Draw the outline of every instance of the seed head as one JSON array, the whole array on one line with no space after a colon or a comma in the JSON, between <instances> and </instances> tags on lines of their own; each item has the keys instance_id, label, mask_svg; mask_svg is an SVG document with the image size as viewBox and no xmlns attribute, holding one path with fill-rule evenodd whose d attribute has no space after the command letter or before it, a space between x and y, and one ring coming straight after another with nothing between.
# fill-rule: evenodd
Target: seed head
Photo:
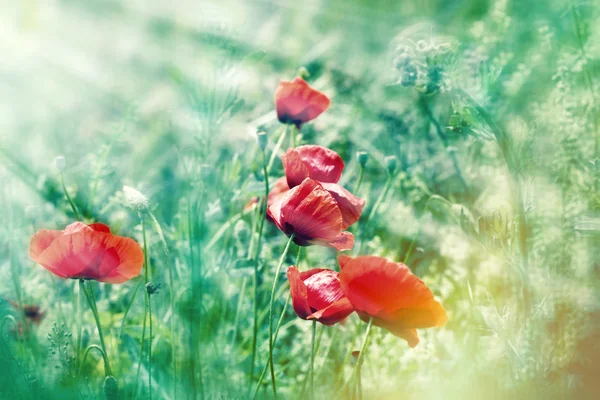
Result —
<instances>
[{"instance_id":1,"label":"seed head","mask_svg":"<svg viewBox=\"0 0 600 400\"><path fill-rule=\"evenodd\" d=\"M143 212L147 211L149 207L149 202L147 197L137 190L133 188L128 186L123 186L123 192L125 196L126 200L130 207L138 211Z\"/></svg>"}]
</instances>

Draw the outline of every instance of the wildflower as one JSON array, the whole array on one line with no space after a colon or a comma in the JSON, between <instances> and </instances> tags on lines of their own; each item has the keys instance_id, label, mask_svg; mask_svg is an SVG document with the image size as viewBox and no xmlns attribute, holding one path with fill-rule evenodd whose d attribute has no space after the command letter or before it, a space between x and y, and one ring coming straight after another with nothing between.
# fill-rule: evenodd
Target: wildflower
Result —
<instances>
[{"instance_id":1,"label":"wildflower","mask_svg":"<svg viewBox=\"0 0 600 400\"><path fill-rule=\"evenodd\" d=\"M300 184L306 178L311 178L320 182L333 183L337 183L341 177L344 166L343 160L335 151L316 145L304 145L294 149L290 148L281 157L288 185L292 188Z\"/></svg>"},{"instance_id":2,"label":"wildflower","mask_svg":"<svg viewBox=\"0 0 600 400\"><path fill-rule=\"evenodd\" d=\"M345 225L341 208L336 198L317 181L307 178L300 185L293 188L275 201L268 209L268 214L280 230L289 236L294 235L294 242L300 246L319 245L331 247L340 251L352 249L355 240L351 233L344 231Z\"/></svg>"},{"instance_id":3,"label":"wildflower","mask_svg":"<svg viewBox=\"0 0 600 400\"><path fill-rule=\"evenodd\" d=\"M327 110L330 104L329 98L324 94L310 87L306 81L300 77L296 77L293 81L281 81L275 93L275 99L276 109L279 121L286 124L295 124L299 130L301 125L316 118L322 113Z\"/></svg>"},{"instance_id":4,"label":"wildflower","mask_svg":"<svg viewBox=\"0 0 600 400\"><path fill-rule=\"evenodd\" d=\"M301 318L307 320L315 320L325 325L332 325L343 320L354 311L352 306L341 290L337 272L326 269L312 269L301 273L295 266L290 266L287 271L287 275L290 285L290 291L293 307L297 315Z\"/></svg>"},{"instance_id":5,"label":"wildflower","mask_svg":"<svg viewBox=\"0 0 600 400\"><path fill-rule=\"evenodd\" d=\"M292 149L290 148L282 157L282 161L286 175L287 183L291 189L303 182L306 178L310 178L319 182L323 188L329 192L335 199L342 213L343 221L342 229L346 229L360 218L365 201L355 196L341 186L337 184L342 174L344 164L341 158L335 151L316 145L306 145Z\"/></svg>"},{"instance_id":6,"label":"wildflower","mask_svg":"<svg viewBox=\"0 0 600 400\"><path fill-rule=\"evenodd\" d=\"M140 212L144 212L148 211L149 206L149 202L147 197L140 192L138 190L128 186L123 186L123 191L126 200L129 206L135 210Z\"/></svg>"},{"instance_id":7,"label":"wildflower","mask_svg":"<svg viewBox=\"0 0 600 400\"><path fill-rule=\"evenodd\" d=\"M339 277L342 290L362 320L368 320L372 317L374 324L388 330L395 335L406 340L410 347L415 347L419 341L416 329L440 326L444 325L447 320L446 312L441 304L435 300L430 289L403 264L392 262L382 257L370 256L361 256L354 258L340 254L338 260L341 270Z\"/></svg>"},{"instance_id":8,"label":"wildflower","mask_svg":"<svg viewBox=\"0 0 600 400\"><path fill-rule=\"evenodd\" d=\"M39 230L32 238L30 244L30 257L47 270L62 278L83 279L90 279L113 284L122 283L139 275L141 270L144 259L143 251L137 242L130 238L122 237L111 234L110 229L107 225L100 223L87 225L80 222L76 222L67 226L65 230Z\"/></svg>"}]
</instances>

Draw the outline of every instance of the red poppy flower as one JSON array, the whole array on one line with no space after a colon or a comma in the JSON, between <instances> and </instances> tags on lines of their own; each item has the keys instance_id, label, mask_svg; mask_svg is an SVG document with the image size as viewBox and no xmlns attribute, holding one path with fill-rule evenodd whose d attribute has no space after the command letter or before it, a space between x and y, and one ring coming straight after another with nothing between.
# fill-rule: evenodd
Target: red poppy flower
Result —
<instances>
[{"instance_id":1,"label":"red poppy flower","mask_svg":"<svg viewBox=\"0 0 600 400\"><path fill-rule=\"evenodd\" d=\"M446 312L441 304L435 300L431 291L421 280L414 275L405 264L392 262L382 257L370 256L361 256L354 258L340 254L338 260L341 270L339 277L342 290L362 319L368 321L371 316L374 324L387 329L395 335L406 340L410 347L415 347L419 341L416 329L440 326L444 325L447 320Z\"/></svg>"},{"instance_id":2,"label":"red poppy flower","mask_svg":"<svg viewBox=\"0 0 600 400\"><path fill-rule=\"evenodd\" d=\"M352 249L354 242L353 234L345 231L343 216L340 206L332 194L316 181L307 177L299 186L294 187L274 202L268 209L268 213L279 229L289 236L294 235L294 242L300 246L317 245L332 247L340 251Z\"/></svg>"},{"instance_id":3,"label":"red poppy flower","mask_svg":"<svg viewBox=\"0 0 600 400\"><path fill-rule=\"evenodd\" d=\"M297 315L301 318L307 320L315 320L325 325L332 325L343 320L354 311L352 306L349 301L343 294L337 272L326 269L312 269L305 272L301 272L294 266L290 266L287 271L287 275L290 285L290 291L293 307Z\"/></svg>"},{"instance_id":4,"label":"red poppy flower","mask_svg":"<svg viewBox=\"0 0 600 400\"><path fill-rule=\"evenodd\" d=\"M344 164L340 156L335 151L316 145L304 145L291 150L291 148L281 157L286 175L288 186L292 188L300 184L304 179L309 178L316 180L331 194L338 203L343 217L343 229L347 228L358 220L362 212L365 202L337 184L342 174Z\"/></svg>"},{"instance_id":5,"label":"red poppy flower","mask_svg":"<svg viewBox=\"0 0 600 400\"><path fill-rule=\"evenodd\" d=\"M80 222L76 222L66 227L65 231L55 230L40 230L32 238L30 244L30 257L49 271L62 278L85 279L93 279L101 282L112 283L122 283L139 275L144 261L144 254L139 244L132 239L111 234L108 226L101 223L87 225Z\"/></svg>"},{"instance_id":6,"label":"red poppy flower","mask_svg":"<svg viewBox=\"0 0 600 400\"><path fill-rule=\"evenodd\" d=\"M300 129L301 125L316 118L322 113L327 110L330 104L329 98L324 94L310 87L306 81L297 76L292 82L281 80L279 85L275 93L275 101L278 118L280 122L288 124L295 124Z\"/></svg>"},{"instance_id":7,"label":"red poppy flower","mask_svg":"<svg viewBox=\"0 0 600 400\"><path fill-rule=\"evenodd\" d=\"M334 151L318 145L304 145L294 149L290 148L281 157L288 185L292 188L300 184L304 179L309 177L323 183L337 183L342 175L344 164L339 154Z\"/></svg>"}]
</instances>

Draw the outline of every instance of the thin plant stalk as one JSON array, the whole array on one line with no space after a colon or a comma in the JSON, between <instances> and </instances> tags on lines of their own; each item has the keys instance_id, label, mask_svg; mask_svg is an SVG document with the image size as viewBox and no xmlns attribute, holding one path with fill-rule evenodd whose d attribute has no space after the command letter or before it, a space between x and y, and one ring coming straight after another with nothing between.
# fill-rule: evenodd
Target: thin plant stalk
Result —
<instances>
[{"instance_id":1,"label":"thin plant stalk","mask_svg":"<svg viewBox=\"0 0 600 400\"><path fill-rule=\"evenodd\" d=\"M258 215L259 220L258 237L254 254L252 258L254 273L254 291L253 295L254 307L253 333L250 378L250 384L253 380L256 355L256 351L258 336L258 320L259 306L258 302L259 296L258 290L259 280L259 276L258 259L260 255L262 239L268 204L269 186L269 173L264 150L261 150L262 154L262 159L264 179L265 184L264 191L264 199L261 207L261 211Z\"/></svg>"},{"instance_id":2,"label":"thin plant stalk","mask_svg":"<svg viewBox=\"0 0 600 400\"><path fill-rule=\"evenodd\" d=\"M361 186L363 181L364 173L365 168L361 165L360 166L359 174L357 180L357 181L354 188L354 193L357 194Z\"/></svg>"},{"instance_id":3,"label":"thin plant stalk","mask_svg":"<svg viewBox=\"0 0 600 400\"><path fill-rule=\"evenodd\" d=\"M141 279L136 286L132 295L132 297L127 306L124 313L122 320L119 336L119 338L122 338L127 317L129 312L136 297L136 295L143 282Z\"/></svg>"},{"instance_id":4,"label":"thin plant stalk","mask_svg":"<svg viewBox=\"0 0 600 400\"><path fill-rule=\"evenodd\" d=\"M106 376L112 375L112 370L110 366L108 355L101 326L99 315L96 304L95 298L93 292L90 287L86 285L84 280L80 278L80 288L84 293L91 309L97 326L102 351L104 360Z\"/></svg>"},{"instance_id":5,"label":"thin plant stalk","mask_svg":"<svg viewBox=\"0 0 600 400\"><path fill-rule=\"evenodd\" d=\"M267 166L267 171L270 172L274 163L276 157L278 152L282 145L288 130L288 125L282 125L282 129L281 127L282 132L275 146L269 159L269 162Z\"/></svg>"},{"instance_id":6,"label":"thin plant stalk","mask_svg":"<svg viewBox=\"0 0 600 400\"><path fill-rule=\"evenodd\" d=\"M175 331L175 297L174 292L175 288L174 267L171 261L169 249L161 227L158 221L152 212L148 212L155 229L160 238L165 256L167 259L170 289L169 292L169 298L171 311L170 324L172 335ZM175 341L172 337L171 342L172 370L173 380L173 398L177 399L177 381L176 346Z\"/></svg>"},{"instance_id":7,"label":"thin plant stalk","mask_svg":"<svg viewBox=\"0 0 600 400\"><path fill-rule=\"evenodd\" d=\"M365 225L361 235L361 241L358 247L356 254L360 254L365 241L364 236L366 235L374 217L376 214L381 204L386 197L391 187L393 180L393 175L389 173L383 190L380 194L372 208L369 214Z\"/></svg>"},{"instance_id":8,"label":"thin plant stalk","mask_svg":"<svg viewBox=\"0 0 600 400\"><path fill-rule=\"evenodd\" d=\"M79 213L71 197L68 192L64 182L64 177L62 173L59 174L60 178L60 183L66 198L70 205L74 213L77 220L81 222L81 218Z\"/></svg>"},{"instance_id":9,"label":"thin plant stalk","mask_svg":"<svg viewBox=\"0 0 600 400\"><path fill-rule=\"evenodd\" d=\"M311 398L314 399L315 397L315 385L314 370L314 366L316 351L316 322L314 319L312 322L311 351L310 372L309 372L311 380Z\"/></svg>"},{"instance_id":10,"label":"thin plant stalk","mask_svg":"<svg viewBox=\"0 0 600 400\"><path fill-rule=\"evenodd\" d=\"M82 361L80 358L80 353L82 344L83 326L82 316L81 297L82 288L78 287L76 302L77 306L76 313L78 316L78 335L77 340L75 357L78 364L80 366L82 365Z\"/></svg>"},{"instance_id":11,"label":"thin plant stalk","mask_svg":"<svg viewBox=\"0 0 600 400\"><path fill-rule=\"evenodd\" d=\"M288 295L278 322L275 332L274 337L274 341L276 342L285 314L291 298L292 297ZM264 367L255 390L252 399L256 399L257 394L269 368L269 362Z\"/></svg>"},{"instance_id":12,"label":"thin plant stalk","mask_svg":"<svg viewBox=\"0 0 600 400\"><path fill-rule=\"evenodd\" d=\"M362 399L362 387L359 386L360 380L360 373L361 365L363 361L366 350L368 346L373 319L370 318L367 326L364 339L356 361L356 364L354 374L355 380L357 384L358 392L358 399Z\"/></svg>"},{"instance_id":13,"label":"thin plant stalk","mask_svg":"<svg viewBox=\"0 0 600 400\"><path fill-rule=\"evenodd\" d=\"M234 344L237 337L238 328L240 312L245 298L245 293L247 281L247 277L244 277L242 281L240 292L235 314L233 326L232 336L230 340L230 346L232 349Z\"/></svg>"},{"instance_id":14,"label":"thin plant stalk","mask_svg":"<svg viewBox=\"0 0 600 400\"><path fill-rule=\"evenodd\" d=\"M150 339L149 340L148 356L149 394L151 398L151 383L152 379L151 374L151 360L152 332L152 326L150 298L147 288L147 285L149 281L149 268L147 244L145 228L145 223L141 213L138 212L142 227L144 259L144 282L145 286L144 295L144 315L142 333L140 344L140 358L137 371L135 388L136 394L139 381L141 366L144 359L144 349L146 341L145 332L146 334L147 320L148 322Z\"/></svg>"},{"instance_id":15,"label":"thin plant stalk","mask_svg":"<svg viewBox=\"0 0 600 400\"><path fill-rule=\"evenodd\" d=\"M296 138L299 131L298 130L296 126L292 124L289 125L290 128L289 128L291 132L291 144L292 148L296 148Z\"/></svg>"},{"instance_id":16,"label":"thin plant stalk","mask_svg":"<svg viewBox=\"0 0 600 400\"><path fill-rule=\"evenodd\" d=\"M149 266L147 240L146 235L145 222L140 213L142 229L144 253L144 276L146 288L145 293L145 297L149 331L148 348L148 387L149 399L152 399L152 341L153 337L152 314L152 310L151 297L147 286L151 279L151 275Z\"/></svg>"},{"instance_id":17,"label":"thin plant stalk","mask_svg":"<svg viewBox=\"0 0 600 400\"><path fill-rule=\"evenodd\" d=\"M274 311L275 295L277 287L277 283L280 272L294 237L293 233L289 238L280 259L274 276L270 299L269 312L269 357L267 362L270 367L273 394L275 398L277 398L276 383L273 361L273 353L275 340L274 335L273 317ZM257 389L262 384L262 379L257 383Z\"/></svg>"},{"instance_id":18,"label":"thin plant stalk","mask_svg":"<svg viewBox=\"0 0 600 400\"><path fill-rule=\"evenodd\" d=\"M337 380L337 383L343 382L344 368L350 359L351 355L352 355L353 349L360 333L360 328L361 326L360 321L356 324L356 328L354 334L353 334L351 343L348 349L348 351L340 367L340 373Z\"/></svg>"}]
</instances>

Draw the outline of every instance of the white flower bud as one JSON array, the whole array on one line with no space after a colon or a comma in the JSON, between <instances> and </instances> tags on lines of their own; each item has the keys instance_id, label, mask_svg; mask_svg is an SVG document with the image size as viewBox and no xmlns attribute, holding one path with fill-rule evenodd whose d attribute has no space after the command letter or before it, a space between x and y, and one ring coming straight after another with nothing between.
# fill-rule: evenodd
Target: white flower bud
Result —
<instances>
[{"instance_id":1,"label":"white flower bud","mask_svg":"<svg viewBox=\"0 0 600 400\"><path fill-rule=\"evenodd\" d=\"M55 158L54 163L55 161L55 166L59 172L63 172L66 166L66 160L64 156L59 156Z\"/></svg>"},{"instance_id":2,"label":"white flower bud","mask_svg":"<svg viewBox=\"0 0 600 400\"><path fill-rule=\"evenodd\" d=\"M149 204L148 198L140 192L133 188L128 186L124 186L123 189L126 201L128 202L129 206L138 211L144 212L148 210Z\"/></svg>"}]
</instances>

